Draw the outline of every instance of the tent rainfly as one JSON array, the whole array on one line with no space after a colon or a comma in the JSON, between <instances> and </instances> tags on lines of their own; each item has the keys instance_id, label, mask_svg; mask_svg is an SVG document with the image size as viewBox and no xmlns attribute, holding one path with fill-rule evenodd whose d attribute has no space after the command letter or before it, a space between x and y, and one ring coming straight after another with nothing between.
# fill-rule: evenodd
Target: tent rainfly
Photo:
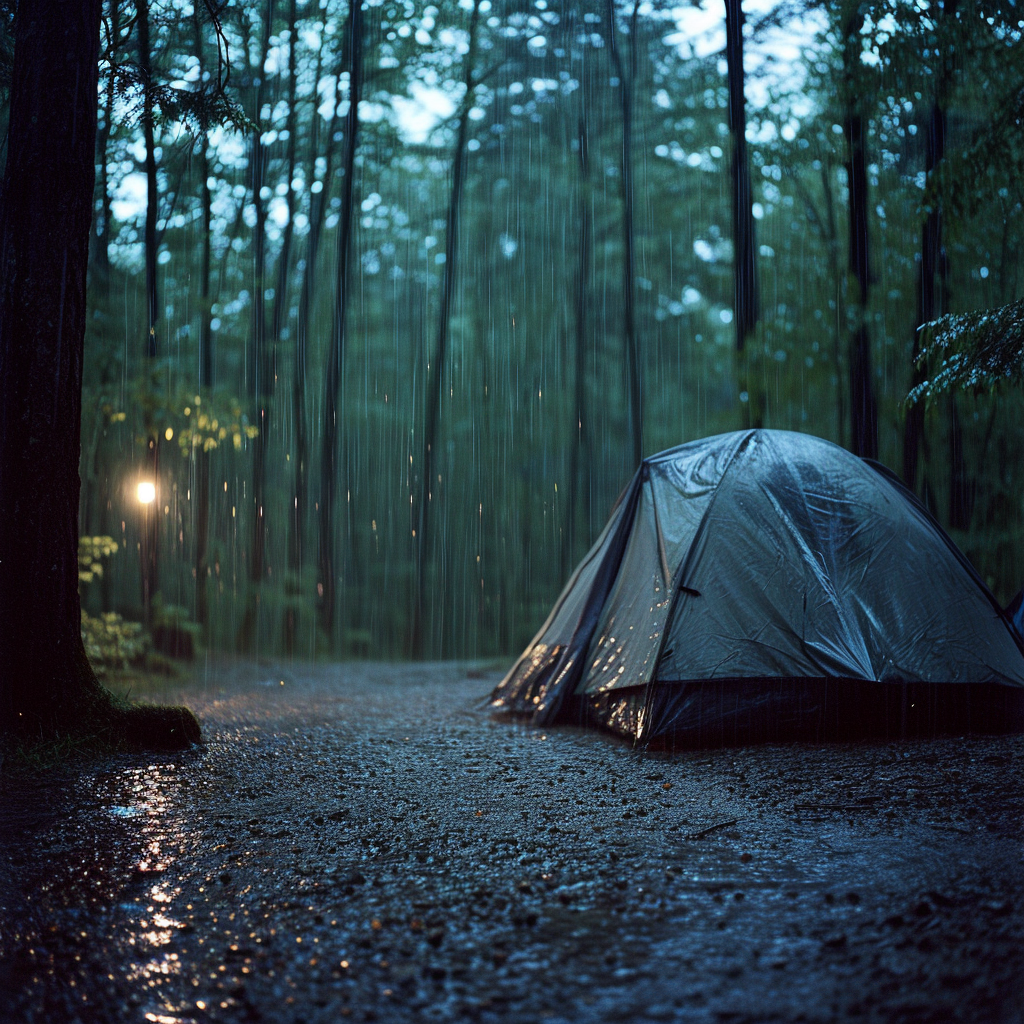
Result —
<instances>
[{"instance_id":1,"label":"tent rainfly","mask_svg":"<svg viewBox=\"0 0 1024 1024\"><path fill-rule=\"evenodd\" d=\"M1024 644L976 571L910 491L890 471L819 438L785 431L751 429L695 441L646 459L619 500L601 536L576 570L540 631L491 697L491 705L538 723L597 724L636 741L698 746L792 739L812 740L1024 729Z\"/></svg>"}]
</instances>

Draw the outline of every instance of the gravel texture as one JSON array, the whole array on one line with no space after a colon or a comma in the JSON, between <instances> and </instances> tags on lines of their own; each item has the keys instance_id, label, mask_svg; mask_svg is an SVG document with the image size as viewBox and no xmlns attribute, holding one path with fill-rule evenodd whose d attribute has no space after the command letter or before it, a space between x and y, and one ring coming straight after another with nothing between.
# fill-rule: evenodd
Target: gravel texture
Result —
<instances>
[{"instance_id":1,"label":"gravel texture","mask_svg":"<svg viewBox=\"0 0 1024 1024\"><path fill-rule=\"evenodd\" d=\"M569 729L542 731L491 718L481 703L501 674L454 665L287 666L223 663L208 667L183 695L202 720L206 746L178 756L126 757L30 774L7 767L0 776L0 1021L119 1022L598 1021L1024 1021L1024 737L949 739L901 744L794 745L646 755L604 735Z\"/></svg>"}]
</instances>

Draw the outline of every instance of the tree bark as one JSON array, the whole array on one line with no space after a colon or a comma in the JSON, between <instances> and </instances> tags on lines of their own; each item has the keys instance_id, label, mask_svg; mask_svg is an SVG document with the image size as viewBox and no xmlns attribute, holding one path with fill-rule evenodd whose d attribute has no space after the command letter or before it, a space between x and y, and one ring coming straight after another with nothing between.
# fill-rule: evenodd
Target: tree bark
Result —
<instances>
[{"instance_id":1,"label":"tree bark","mask_svg":"<svg viewBox=\"0 0 1024 1024\"><path fill-rule=\"evenodd\" d=\"M427 567L430 555L430 514L434 483L434 453L444 381L444 365L446 361L458 257L458 238L462 195L465 179L466 136L474 86L473 68L476 52L479 0L474 0L470 21L468 50L464 58L463 77L465 92L457 125L452 171L452 186L446 220L445 246L437 340L433 358L428 368L424 432L420 461L419 495L416 555L416 597L410 643L412 656L420 659L425 653Z\"/></svg>"},{"instance_id":2,"label":"tree bark","mask_svg":"<svg viewBox=\"0 0 1024 1024\"><path fill-rule=\"evenodd\" d=\"M134 746L178 747L200 738L196 720L184 709L130 708L101 688L90 668L81 639L77 560L82 363L86 309L86 277L94 190L100 0L21 0L18 9L6 163L0 207L0 629L0 726L22 740L89 735Z\"/></svg>"},{"instance_id":3,"label":"tree bark","mask_svg":"<svg viewBox=\"0 0 1024 1024\"><path fill-rule=\"evenodd\" d=\"M617 80L621 122L620 191L623 207L622 225L623 239L623 258L624 340L628 396L629 426L633 465L639 466L643 457L643 413L635 307L635 245L633 208L632 126L634 83L638 56L637 39L639 0L635 0L630 21L630 70L627 78L619 49L614 0L607 0L606 9L608 44Z\"/></svg>"},{"instance_id":4,"label":"tree bark","mask_svg":"<svg viewBox=\"0 0 1024 1024\"><path fill-rule=\"evenodd\" d=\"M344 357L346 321L349 295L350 257L352 228L354 217L354 170L359 128L358 109L361 95L363 30L361 0L349 0L349 22L351 27L349 42L349 106L346 122L343 192L337 249L335 300L325 379L325 389L319 518L319 579L321 628L328 637L333 637L337 596L333 512L337 476L339 396Z\"/></svg>"}]
</instances>

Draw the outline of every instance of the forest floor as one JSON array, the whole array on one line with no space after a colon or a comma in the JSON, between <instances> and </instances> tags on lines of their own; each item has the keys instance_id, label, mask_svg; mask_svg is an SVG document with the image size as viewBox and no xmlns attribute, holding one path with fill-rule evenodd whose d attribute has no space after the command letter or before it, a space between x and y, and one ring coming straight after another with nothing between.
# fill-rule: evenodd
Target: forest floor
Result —
<instances>
[{"instance_id":1,"label":"forest floor","mask_svg":"<svg viewBox=\"0 0 1024 1024\"><path fill-rule=\"evenodd\" d=\"M500 673L457 665L284 666L216 663L180 692L202 721L206 745L183 755L128 756L31 771L9 765L0 772L0 1021L176 1022L495 1021L521 1022L1024 1021L1024 737L822 746L798 745L646 755L603 735L568 729L542 731L494 720L480 705Z\"/></svg>"}]
</instances>

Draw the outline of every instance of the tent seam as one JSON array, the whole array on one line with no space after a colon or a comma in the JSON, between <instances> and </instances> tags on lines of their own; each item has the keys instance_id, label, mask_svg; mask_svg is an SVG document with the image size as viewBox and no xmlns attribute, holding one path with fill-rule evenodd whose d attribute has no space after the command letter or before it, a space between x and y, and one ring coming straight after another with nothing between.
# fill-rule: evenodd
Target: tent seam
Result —
<instances>
[{"instance_id":1,"label":"tent seam","mask_svg":"<svg viewBox=\"0 0 1024 1024\"><path fill-rule=\"evenodd\" d=\"M746 431L725 466L684 556L673 581L665 623L649 680L645 687L643 707L643 719L645 723L656 684L656 679L666 641L673 623L673 619L678 602L678 594L682 592L679 583L687 566L694 547L704 530L706 522L717 500L721 486L739 454L747 445L752 437L758 433L757 428ZM654 490L652 484L652 503L656 506L654 499ZM638 734L637 743L642 738Z\"/></svg>"}]
</instances>

